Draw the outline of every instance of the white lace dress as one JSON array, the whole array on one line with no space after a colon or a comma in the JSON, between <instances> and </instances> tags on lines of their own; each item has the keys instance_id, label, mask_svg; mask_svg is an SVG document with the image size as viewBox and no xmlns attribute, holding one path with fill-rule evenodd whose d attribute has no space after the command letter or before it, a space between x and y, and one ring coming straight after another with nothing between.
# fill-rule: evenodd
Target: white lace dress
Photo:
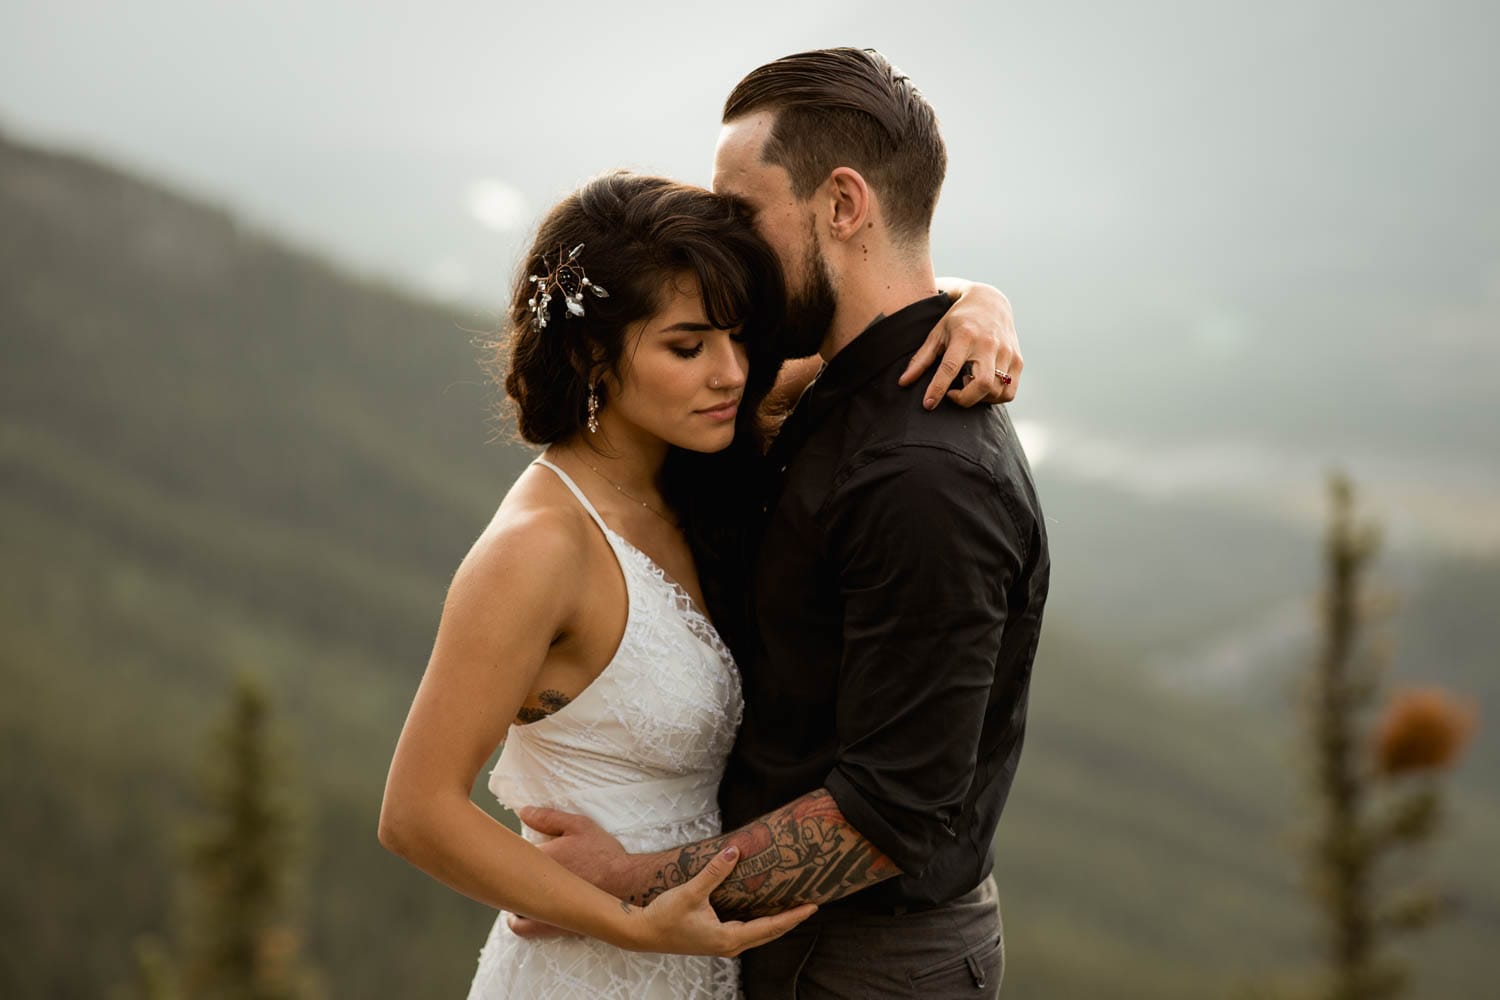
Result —
<instances>
[{"instance_id":1,"label":"white lace dress","mask_svg":"<svg viewBox=\"0 0 1500 1000\"><path fill-rule=\"evenodd\" d=\"M555 471L601 528L622 569L628 594L628 616L621 643L604 671L566 706L541 720L512 728L487 785L503 805L514 809L524 805L552 807L590 816L632 853L661 850L721 833L716 790L743 711L739 676L728 649L685 591L646 555L609 528L571 478L544 458L534 462ZM511 933L501 913L480 952L468 1000L503 998L618 998L622 1000L734 999L739 969L734 959L629 952L589 938L521 939ZM535 843L547 838L523 826L522 834Z\"/></svg>"}]
</instances>

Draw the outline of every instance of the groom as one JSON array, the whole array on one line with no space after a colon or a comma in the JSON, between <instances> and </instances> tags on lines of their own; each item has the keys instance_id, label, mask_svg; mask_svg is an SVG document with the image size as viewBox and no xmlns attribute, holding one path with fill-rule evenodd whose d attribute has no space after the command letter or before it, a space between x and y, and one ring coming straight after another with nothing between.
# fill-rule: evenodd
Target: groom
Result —
<instances>
[{"instance_id":1,"label":"groom","mask_svg":"<svg viewBox=\"0 0 1500 1000\"><path fill-rule=\"evenodd\" d=\"M1027 463L1003 406L933 409L894 383L950 303L936 288L927 235L947 163L934 111L903 74L870 50L833 49L788 56L750 72L727 99L715 162L714 189L744 199L783 264L789 289L788 357L820 352L827 365L794 408L770 451L764 527L752 589L755 641L742 670L747 711L719 793L727 835L653 855L628 856L587 820L548 810L521 810L528 826L561 836L546 846L554 857L617 894L641 903L692 876L726 846L738 847L739 864L711 899L721 915L767 914L810 900L824 905L790 934L742 956L742 983L749 999L870 996L972 997L997 995L1004 970L1003 934L992 868L992 840L1018 764L1050 566L1045 528Z\"/></svg>"}]
</instances>

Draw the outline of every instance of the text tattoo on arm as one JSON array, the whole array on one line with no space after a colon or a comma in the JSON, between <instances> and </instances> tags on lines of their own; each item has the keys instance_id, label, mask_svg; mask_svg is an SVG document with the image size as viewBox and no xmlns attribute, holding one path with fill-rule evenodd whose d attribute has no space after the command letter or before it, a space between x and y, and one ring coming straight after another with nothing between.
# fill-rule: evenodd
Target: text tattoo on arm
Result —
<instances>
[{"instance_id":1,"label":"text tattoo on arm","mask_svg":"<svg viewBox=\"0 0 1500 1000\"><path fill-rule=\"evenodd\" d=\"M773 913L808 901L821 903L837 899L901 873L889 859L850 825L827 790L820 788L726 835L691 844L655 857L667 859L653 873L645 889L630 899L643 906L660 893L687 881L731 843L741 852L734 871L714 892L710 901L721 914L747 917Z\"/></svg>"}]
</instances>

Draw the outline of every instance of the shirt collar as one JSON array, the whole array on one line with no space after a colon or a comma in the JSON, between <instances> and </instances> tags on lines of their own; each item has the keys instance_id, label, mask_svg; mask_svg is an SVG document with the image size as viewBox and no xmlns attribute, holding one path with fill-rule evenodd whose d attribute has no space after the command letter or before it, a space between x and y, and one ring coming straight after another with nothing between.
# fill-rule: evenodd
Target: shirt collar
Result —
<instances>
[{"instance_id":1,"label":"shirt collar","mask_svg":"<svg viewBox=\"0 0 1500 1000\"><path fill-rule=\"evenodd\" d=\"M827 363L817 378L804 391L782 428L772 449L773 456L779 459L795 452L809 433L842 401L900 358L913 354L951 306L952 301L942 292L917 301L871 324Z\"/></svg>"},{"instance_id":2,"label":"shirt collar","mask_svg":"<svg viewBox=\"0 0 1500 1000\"><path fill-rule=\"evenodd\" d=\"M951 306L951 300L942 292L915 302L888 316L879 319L868 327L829 361L798 406L812 404L819 412L861 386L902 356L913 354Z\"/></svg>"}]
</instances>

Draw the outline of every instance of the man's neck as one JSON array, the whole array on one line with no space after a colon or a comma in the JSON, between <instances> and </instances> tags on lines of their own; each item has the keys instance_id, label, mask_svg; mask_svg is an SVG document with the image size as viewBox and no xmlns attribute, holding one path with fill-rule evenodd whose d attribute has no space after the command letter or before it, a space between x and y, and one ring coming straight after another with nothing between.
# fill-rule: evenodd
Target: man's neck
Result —
<instances>
[{"instance_id":1,"label":"man's neck","mask_svg":"<svg viewBox=\"0 0 1500 1000\"><path fill-rule=\"evenodd\" d=\"M924 257L920 263L876 269L861 269L852 275L842 274L838 290L838 305L833 321L819 351L825 362L829 361L875 323L926 297L936 294L938 289L930 259Z\"/></svg>"}]
</instances>

